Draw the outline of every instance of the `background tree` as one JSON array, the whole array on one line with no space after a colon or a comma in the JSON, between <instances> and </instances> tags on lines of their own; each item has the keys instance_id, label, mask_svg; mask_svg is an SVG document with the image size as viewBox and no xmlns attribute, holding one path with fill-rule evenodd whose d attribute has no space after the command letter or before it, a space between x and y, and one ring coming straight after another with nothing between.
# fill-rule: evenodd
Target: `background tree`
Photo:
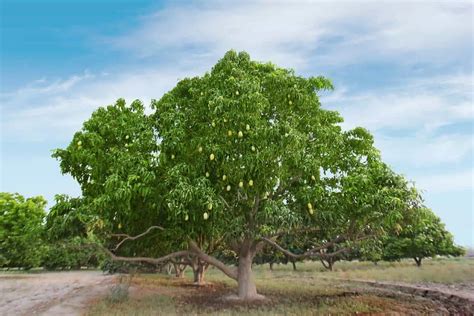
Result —
<instances>
[{"instance_id":1,"label":"background tree","mask_svg":"<svg viewBox=\"0 0 474 316\"><path fill-rule=\"evenodd\" d=\"M184 240L176 237L187 234L193 237L199 247L210 253L216 248L219 237L216 229L211 230L201 226L183 227L182 221L187 219L183 216L178 220L162 211L165 207L162 193L171 190L174 185L171 177L165 178L158 160L159 154L159 140L151 123L152 119L145 114L143 106L138 100L127 106L123 100L118 100L116 104L96 110L90 119L84 123L83 129L75 134L72 143L65 149L57 149L53 156L60 160L62 172L71 174L81 185L85 204L90 213L96 217L95 231L106 237L105 242L111 245L119 243L121 247L114 249L117 254L129 256L141 256L156 257L183 247ZM208 264L192 256L178 259L171 258L176 269L188 265L193 268L196 283L202 283ZM188 184L186 199L191 205L207 192ZM155 229L149 231L145 238L138 238L131 242L129 237L139 235L151 225L156 225ZM166 232L157 225L167 226ZM213 209L212 203L208 203L206 207ZM123 238L128 240L122 243Z\"/></svg>"},{"instance_id":2,"label":"background tree","mask_svg":"<svg viewBox=\"0 0 474 316\"><path fill-rule=\"evenodd\" d=\"M46 217L44 228L44 233L45 249L43 259L43 267L50 269L79 269L84 266L93 267L98 267L103 259L103 255L98 254L95 248L90 246L92 237L91 232L91 226L97 218L89 211L84 198L72 198L66 195L56 195L55 199L56 203L50 210Z\"/></svg>"},{"instance_id":3,"label":"background tree","mask_svg":"<svg viewBox=\"0 0 474 316\"><path fill-rule=\"evenodd\" d=\"M438 256L460 256L464 254L463 248L459 247L454 244L453 237L445 228L444 224L441 221L431 210L425 207L421 207L412 209L405 213L403 221L403 226L398 226L384 241L383 259L388 260L399 260L403 258L413 258L418 266L421 266L423 258Z\"/></svg>"},{"instance_id":4,"label":"background tree","mask_svg":"<svg viewBox=\"0 0 474 316\"><path fill-rule=\"evenodd\" d=\"M43 197L39 196L30 198L26 198L17 193L13 193L0 192L0 252L3 258L2 267L16 267L28 269L40 265L43 250L42 229L43 231L42 223L45 213L46 202Z\"/></svg>"},{"instance_id":5,"label":"background tree","mask_svg":"<svg viewBox=\"0 0 474 316\"><path fill-rule=\"evenodd\" d=\"M84 238L87 237L89 223L92 221L92 214L87 210L87 206L83 198L72 198L66 195L55 195L55 203L46 216L44 227L47 239L53 241L76 237L80 237Z\"/></svg>"},{"instance_id":6,"label":"background tree","mask_svg":"<svg viewBox=\"0 0 474 316\"><path fill-rule=\"evenodd\" d=\"M126 107L125 100L118 100L116 104L101 108L94 112L91 118L85 122L82 129L74 135L72 142L66 149L57 149L52 156L60 160L61 172L71 174L81 186L84 206L95 219L91 226L97 234L105 238L104 243L115 243L120 240L121 236L111 236L111 233L130 235L135 235L141 233L153 223L161 222L159 185L157 184L158 142L149 118L144 112L144 107L138 100ZM125 243L117 250L124 255L143 255L156 256L160 254L160 247L155 246L160 242L159 230L154 230L144 239L137 240L131 249L129 243Z\"/></svg>"}]
</instances>

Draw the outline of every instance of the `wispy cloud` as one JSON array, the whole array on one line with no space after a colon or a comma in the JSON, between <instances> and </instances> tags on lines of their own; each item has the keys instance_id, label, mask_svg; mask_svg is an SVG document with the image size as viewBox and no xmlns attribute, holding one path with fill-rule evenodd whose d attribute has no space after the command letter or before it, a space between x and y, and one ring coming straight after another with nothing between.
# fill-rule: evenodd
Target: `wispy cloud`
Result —
<instances>
[{"instance_id":1,"label":"wispy cloud","mask_svg":"<svg viewBox=\"0 0 474 316\"><path fill-rule=\"evenodd\" d=\"M231 3L220 1L212 1L202 5L177 5L165 8L142 19L139 27L108 41L118 48L131 51L142 57L162 55L168 51L191 53L198 59L213 59L231 48L249 51L256 59L271 60L281 65L302 69L310 65L309 60L316 59L323 63L344 64L377 59L394 58L403 63L436 61L449 62L464 55L472 37L472 30L469 26L472 22L472 2L445 3L435 2L402 2L332 1L244 1Z\"/></svg>"},{"instance_id":2,"label":"wispy cloud","mask_svg":"<svg viewBox=\"0 0 474 316\"><path fill-rule=\"evenodd\" d=\"M459 171L455 172L426 175L421 176L417 177L416 183L419 188L425 191L432 193L442 193L459 191L464 190L468 190L472 191L474 188L474 173L473 169L466 169Z\"/></svg>"},{"instance_id":3,"label":"wispy cloud","mask_svg":"<svg viewBox=\"0 0 474 316\"><path fill-rule=\"evenodd\" d=\"M323 104L342 113L345 120L343 124L345 129L360 126L366 127L374 133L376 146L380 149L384 160L416 182L418 187L428 193L449 192L472 189L473 174L472 165L474 146L473 132L474 120L473 95L473 74L457 73L430 77L425 77L406 80L391 86L357 92L347 86L323 98Z\"/></svg>"},{"instance_id":4,"label":"wispy cloud","mask_svg":"<svg viewBox=\"0 0 474 316\"><path fill-rule=\"evenodd\" d=\"M416 133L433 131L440 127L454 123L473 121L474 111L472 100L474 86L472 74L461 74L455 75L449 74L444 77L440 76L433 78L422 78L405 81L387 88L379 88L375 90L367 90L363 92L352 91L344 87L335 93L324 98L328 106L338 109L345 118L345 127L351 127L362 125L375 132L385 128L398 130L403 129L415 129Z\"/></svg>"},{"instance_id":5,"label":"wispy cloud","mask_svg":"<svg viewBox=\"0 0 474 316\"><path fill-rule=\"evenodd\" d=\"M90 73L83 75L74 75L63 80L55 80L51 82L43 80L39 83L34 83L11 92L6 93L1 96L2 104L2 115L1 120L3 141L23 141L68 140L76 130L80 129L82 122L88 118L94 110L101 106L112 104L119 98L124 98L129 102L135 99L140 99L147 105L152 98L160 98L162 94L175 85L179 77L192 74L192 70L184 71L177 69L157 69L137 72L133 71L118 75L95 75Z\"/></svg>"}]
</instances>

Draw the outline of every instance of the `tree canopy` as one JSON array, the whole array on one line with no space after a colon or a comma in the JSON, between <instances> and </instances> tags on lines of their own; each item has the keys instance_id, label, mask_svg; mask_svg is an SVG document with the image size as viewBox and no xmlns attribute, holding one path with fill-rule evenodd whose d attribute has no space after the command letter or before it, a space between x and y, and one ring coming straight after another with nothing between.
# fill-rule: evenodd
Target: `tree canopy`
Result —
<instances>
[{"instance_id":1,"label":"tree canopy","mask_svg":"<svg viewBox=\"0 0 474 316\"><path fill-rule=\"evenodd\" d=\"M67 149L58 149L54 155L60 162L62 172L71 174L81 185L84 198L100 219L103 230L124 237L119 246L145 231L153 242L144 241L138 252L155 258L131 257L133 247L124 257L113 251L109 254L118 260L145 260L156 263L173 258L196 258L219 269L238 282L239 299L253 299L258 297L251 270L252 261L265 243L293 259L326 258L345 252L358 242L385 234L384 227L392 226L403 218L402 213L420 203L418 193L407 181L384 164L369 132L361 127L346 131L341 128L342 117L337 112L323 109L318 98L321 91L334 89L327 77L300 77L291 70L280 68L272 64L252 61L247 53L230 51L204 76L183 79L171 90L151 103L152 113L147 115L141 102L135 101L128 107L122 99L114 105L98 109L76 134ZM318 238L311 247L297 254L278 244L278 238L287 234L297 235L316 231ZM236 268L227 265L212 255L217 248L236 252L239 261Z\"/></svg>"},{"instance_id":2,"label":"tree canopy","mask_svg":"<svg viewBox=\"0 0 474 316\"><path fill-rule=\"evenodd\" d=\"M444 256L459 256L464 254L464 250L454 244L453 237L446 229L444 225L439 218L429 208L421 207L405 214L402 227L395 233L390 234L384 239L383 256L384 260L399 260L405 258L410 258L414 259L417 265L420 266L423 258L439 255Z\"/></svg>"},{"instance_id":3,"label":"tree canopy","mask_svg":"<svg viewBox=\"0 0 474 316\"><path fill-rule=\"evenodd\" d=\"M15 267L32 268L40 265L42 252L42 222L45 215L45 211L46 201L40 196L30 198L26 198L19 194L0 192L0 266L5 267Z\"/></svg>"}]
</instances>

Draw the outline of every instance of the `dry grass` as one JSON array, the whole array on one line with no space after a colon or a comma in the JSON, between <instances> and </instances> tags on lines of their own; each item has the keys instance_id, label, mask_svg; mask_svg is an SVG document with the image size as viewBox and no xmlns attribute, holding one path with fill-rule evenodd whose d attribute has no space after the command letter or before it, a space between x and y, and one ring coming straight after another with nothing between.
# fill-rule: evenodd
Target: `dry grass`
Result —
<instances>
[{"instance_id":1,"label":"dry grass","mask_svg":"<svg viewBox=\"0 0 474 316\"><path fill-rule=\"evenodd\" d=\"M462 259L441 259L437 260L426 260L421 268L417 268L410 260L397 263L381 263L376 266L372 263L356 262L337 262L334 272L325 271L317 262L298 263L298 271L293 271L291 266L277 265L273 271L269 270L268 265L254 267L259 292L267 297L265 301L247 304L231 302L221 299L235 291L235 282L222 275L219 271L212 269L207 273L206 278L210 285L200 288L191 285L191 274L188 270L185 279L178 279L161 275L138 275L132 280L130 297L128 301L113 304L104 300L90 310L89 315L180 315L184 314L197 315L202 314L213 315L296 315L373 313L390 313L399 314L428 313L436 311L436 306L428 302L402 300L360 292L341 280L341 278L417 282L436 282L445 283L470 282L474 281L474 260Z\"/></svg>"},{"instance_id":2,"label":"dry grass","mask_svg":"<svg viewBox=\"0 0 474 316\"><path fill-rule=\"evenodd\" d=\"M424 260L422 267L417 267L412 260L406 260L399 262L394 262L390 263L384 262L377 265L365 262L341 262L336 264L334 272L319 273L320 275L348 279L361 279L383 281L397 281L411 283L425 283L429 282L433 283L454 284L459 283L474 282L474 259L456 258L454 259L438 259Z\"/></svg>"}]
</instances>

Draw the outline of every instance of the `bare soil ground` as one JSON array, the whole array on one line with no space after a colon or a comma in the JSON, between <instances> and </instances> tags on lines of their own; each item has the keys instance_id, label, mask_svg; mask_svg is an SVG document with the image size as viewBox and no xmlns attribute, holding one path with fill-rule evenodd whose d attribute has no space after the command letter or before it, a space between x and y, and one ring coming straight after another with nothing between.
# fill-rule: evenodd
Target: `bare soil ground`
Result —
<instances>
[{"instance_id":1,"label":"bare soil ground","mask_svg":"<svg viewBox=\"0 0 474 316\"><path fill-rule=\"evenodd\" d=\"M430 301L438 305L439 313L470 315L474 315L474 283L470 282L449 285L429 282L417 283L392 282L384 281L355 280L345 280L349 282L348 287L355 288L349 284L359 283L365 286L360 287L362 291L368 293L372 292L379 296L395 296L401 299L406 298L416 298Z\"/></svg>"},{"instance_id":2,"label":"bare soil ground","mask_svg":"<svg viewBox=\"0 0 474 316\"><path fill-rule=\"evenodd\" d=\"M96 301L100 300L106 295L110 285L114 283L114 277L110 276L104 276L101 272L95 271L75 271L73 272L56 272L32 274L0 274L0 315L82 315L87 308Z\"/></svg>"},{"instance_id":3,"label":"bare soil ground","mask_svg":"<svg viewBox=\"0 0 474 316\"><path fill-rule=\"evenodd\" d=\"M104 275L97 271L79 271L73 272L32 273L28 274L0 274L0 315L142 315L211 314L284 315L289 314L310 315L315 313L322 314L437 314L446 315L451 314L472 315L474 311L474 282L469 281L453 284L445 284L425 282L408 283L384 281L353 280L334 278L304 277L298 273L262 275L259 284L260 293L266 296L267 300L250 303L231 302L221 299L235 292L235 283L222 281L218 274L209 276L210 284L202 288L193 287L190 277L179 279L158 275L139 275L132 278L129 300L115 304L107 303L106 298L112 285L118 282L117 277Z\"/></svg>"}]
</instances>

